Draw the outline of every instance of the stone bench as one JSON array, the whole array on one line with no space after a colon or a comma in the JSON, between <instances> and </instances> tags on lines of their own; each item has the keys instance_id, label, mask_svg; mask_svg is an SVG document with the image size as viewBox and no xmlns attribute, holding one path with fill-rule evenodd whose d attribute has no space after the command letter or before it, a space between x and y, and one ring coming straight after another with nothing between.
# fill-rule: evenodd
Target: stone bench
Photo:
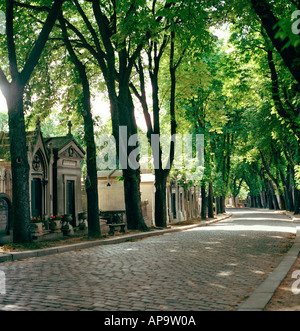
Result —
<instances>
[{"instance_id":1,"label":"stone bench","mask_svg":"<svg viewBox=\"0 0 300 331\"><path fill-rule=\"evenodd\" d=\"M103 219L107 221L107 224L124 223L123 218L125 214L125 211L119 211L115 210L117 211L100 211L99 214L100 219Z\"/></svg>"},{"instance_id":2,"label":"stone bench","mask_svg":"<svg viewBox=\"0 0 300 331\"><path fill-rule=\"evenodd\" d=\"M117 227L120 227L120 231L121 233L125 233L126 220L125 222L124 219L125 212L124 210L104 211L101 210L99 214L100 218L106 220L107 224L108 227L109 225L109 235L114 235L115 231Z\"/></svg>"},{"instance_id":3,"label":"stone bench","mask_svg":"<svg viewBox=\"0 0 300 331\"><path fill-rule=\"evenodd\" d=\"M111 224L107 224L109 227L109 235L114 235L115 229L116 227L120 227L120 233L125 233L125 229L126 223L115 223Z\"/></svg>"}]
</instances>

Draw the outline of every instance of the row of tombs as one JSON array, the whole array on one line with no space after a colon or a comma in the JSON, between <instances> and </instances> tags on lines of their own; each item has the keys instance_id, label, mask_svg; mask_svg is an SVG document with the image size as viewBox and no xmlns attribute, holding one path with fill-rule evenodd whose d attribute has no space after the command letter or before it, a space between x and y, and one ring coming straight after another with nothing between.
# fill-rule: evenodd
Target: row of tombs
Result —
<instances>
[{"instance_id":1,"label":"row of tombs","mask_svg":"<svg viewBox=\"0 0 300 331\"><path fill-rule=\"evenodd\" d=\"M34 238L38 239L53 238L79 230L86 229L87 222L86 217L87 204L84 183L82 176L82 163L85 157L85 153L73 136L71 130L71 126L69 122L69 131L67 135L59 137L43 137L38 120L35 130L28 132L26 136L30 171L29 184L31 215ZM11 169L9 155L9 133L0 132L0 244L12 241L12 186ZM168 181L167 192L168 223L173 223L200 216L200 206L201 202L200 191L197 186L192 186L186 191L174 181ZM99 211L125 211L123 182L118 179L122 176L120 169L111 171L98 171ZM151 171L147 171L141 174L141 192L143 216L147 227L155 226L154 212L155 182L155 177ZM101 227L105 227L105 222L100 220ZM38 223L42 223L41 227Z\"/></svg>"}]
</instances>

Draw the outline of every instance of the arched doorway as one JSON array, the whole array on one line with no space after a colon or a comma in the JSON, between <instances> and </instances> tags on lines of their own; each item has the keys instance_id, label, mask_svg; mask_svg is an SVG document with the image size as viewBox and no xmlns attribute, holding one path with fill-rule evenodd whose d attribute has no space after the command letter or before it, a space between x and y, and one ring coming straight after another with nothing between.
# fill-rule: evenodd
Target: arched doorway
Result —
<instances>
[{"instance_id":1,"label":"arched doorway","mask_svg":"<svg viewBox=\"0 0 300 331\"><path fill-rule=\"evenodd\" d=\"M45 161L43 153L39 149L35 154L32 161L31 180L31 217L41 217L46 214L46 207L45 203L46 195L46 183L45 179L47 174L46 173Z\"/></svg>"},{"instance_id":2,"label":"arched doorway","mask_svg":"<svg viewBox=\"0 0 300 331\"><path fill-rule=\"evenodd\" d=\"M11 234L10 233L12 220L12 207L10 198L5 194L0 193L0 236L7 235Z\"/></svg>"}]
</instances>

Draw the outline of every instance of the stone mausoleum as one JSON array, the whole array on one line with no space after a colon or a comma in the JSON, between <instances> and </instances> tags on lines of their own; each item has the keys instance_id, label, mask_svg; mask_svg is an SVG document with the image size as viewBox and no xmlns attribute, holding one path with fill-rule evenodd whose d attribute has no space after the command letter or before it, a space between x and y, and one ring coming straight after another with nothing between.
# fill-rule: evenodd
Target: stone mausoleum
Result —
<instances>
[{"instance_id":1,"label":"stone mausoleum","mask_svg":"<svg viewBox=\"0 0 300 331\"><path fill-rule=\"evenodd\" d=\"M26 136L30 171L29 181L30 195L31 217L49 218L51 216L68 214L72 215L72 226L78 225L78 214L82 212L81 175L81 164L84 158L85 154L83 150L76 141L71 132L71 123L69 123L69 133L65 136L44 138L40 126L39 120L37 120L35 131L27 132ZM12 194L12 184L9 147L9 137L8 133L0 132L0 237L11 234L12 226L11 222Z\"/></svg>"}]
</instances>

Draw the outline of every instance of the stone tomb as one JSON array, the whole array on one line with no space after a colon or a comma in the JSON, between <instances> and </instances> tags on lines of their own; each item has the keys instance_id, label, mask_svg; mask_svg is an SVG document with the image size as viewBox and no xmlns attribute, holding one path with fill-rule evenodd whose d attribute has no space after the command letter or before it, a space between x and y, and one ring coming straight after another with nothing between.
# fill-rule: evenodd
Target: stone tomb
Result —
<instances>
[{"instance_id":1,"label":"stone tomb","mask_svg":"<svg viewBox=\"0 0 300 331\"><path fill-rule=\"evenodd\" d=\"M4 198L0 198L0 233L3 234L7 234L8 226L9 222L9 208L8 203Z\"/></svg>"},{"instance_id":2,"label":"stone tomb","mask_svg":"<svg viewBox=\"0 0 300 331\"><path fill-rule=\"evenodd\" d=\"M79 222L79 214L83 213L82 206L81 181L81 165L85 155L83 150L73 136L71 132L71 125L69 122L69 133L65 136L44 138L40 126L39 120L37 120L35 131L27 132L26 136L28 152L28 160L30 169L29 182L31 217L34 218L48 219L52 216L68 214L72 216L71 226L78 226ZM0 237L9 232L11 216L11 204L13 204L11 190L11 173L9 155L9 137L8 133L0 132Z\"/></svg>"}]
</instances>

